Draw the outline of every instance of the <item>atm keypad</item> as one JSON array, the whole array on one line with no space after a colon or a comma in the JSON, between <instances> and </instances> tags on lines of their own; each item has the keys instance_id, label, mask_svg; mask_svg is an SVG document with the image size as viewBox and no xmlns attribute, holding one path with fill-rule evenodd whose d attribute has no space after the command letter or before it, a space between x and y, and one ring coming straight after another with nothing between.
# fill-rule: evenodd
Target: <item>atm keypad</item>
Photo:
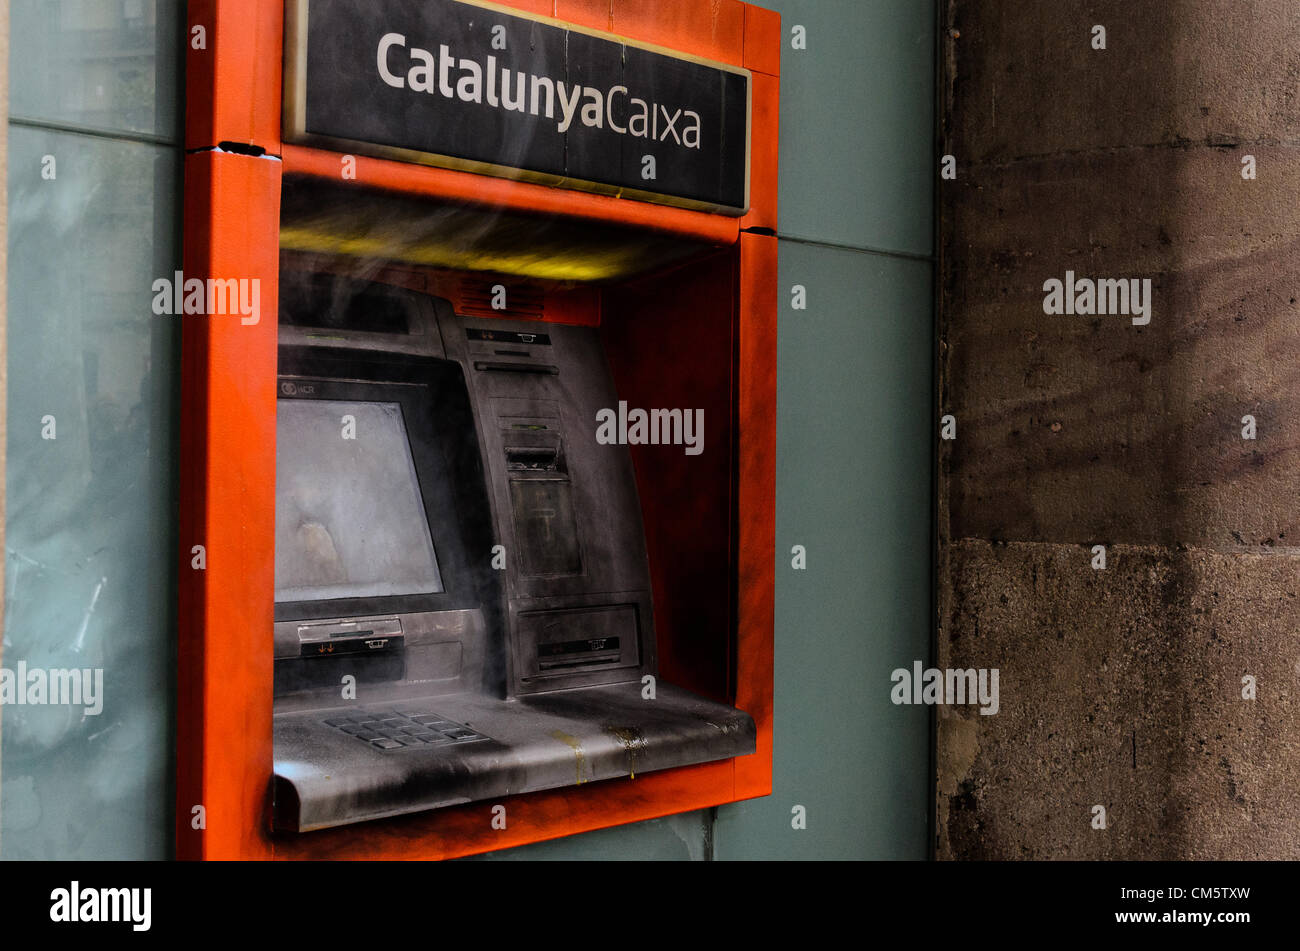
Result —
<instances>
[{"instance_id":1,"label":"atm keypad","mask_svg":"<svg viewBox=\"0 0 1300 951\"><path fill-rule=\"evenodd\" d=\"M433 713L401 713L394 711L362 711L353 714L332 716L324 720L324 724L351 735L377 749L394 750L465 743L490 739L465 725Z\"/></svg>"}]
</instances>

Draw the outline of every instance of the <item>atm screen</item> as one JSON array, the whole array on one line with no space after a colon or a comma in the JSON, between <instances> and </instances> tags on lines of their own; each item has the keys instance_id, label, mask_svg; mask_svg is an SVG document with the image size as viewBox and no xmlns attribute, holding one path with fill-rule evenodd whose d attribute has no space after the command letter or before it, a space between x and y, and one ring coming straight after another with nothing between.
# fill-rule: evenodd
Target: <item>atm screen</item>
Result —
<instances>
[{"instance_id":1,"label":"atm screen","mask_svg":"<svg viewBox=\"0 0 1300 951\"><path fill-rule=\"evenodd\" d=\"M275 599L278 603L442 593L444 589L401 407L397 402L279 399L277 417Z\"/></svg>"}]
</instances>

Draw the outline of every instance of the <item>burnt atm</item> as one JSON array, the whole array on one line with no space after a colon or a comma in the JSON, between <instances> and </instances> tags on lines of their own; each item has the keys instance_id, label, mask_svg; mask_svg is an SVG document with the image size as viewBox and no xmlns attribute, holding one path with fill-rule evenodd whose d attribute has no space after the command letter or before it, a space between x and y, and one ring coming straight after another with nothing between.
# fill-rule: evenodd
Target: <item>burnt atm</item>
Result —
<instances>
[{"instance_id":1,"label":"burnt atm","mask_svg":"<svg viewBox=\"0 0 1300 951\"><path fill-rule=\"evenodd\" d=\"M757 732L748 713L658 680L654 604L639 489L627 446L598 442L598 413L620 405L604 345L597 327L466 316L445 298L342 274L287 269L281 273L276 437L273 828L293 833L752 754Z\"/></svg>"}]
</instances>

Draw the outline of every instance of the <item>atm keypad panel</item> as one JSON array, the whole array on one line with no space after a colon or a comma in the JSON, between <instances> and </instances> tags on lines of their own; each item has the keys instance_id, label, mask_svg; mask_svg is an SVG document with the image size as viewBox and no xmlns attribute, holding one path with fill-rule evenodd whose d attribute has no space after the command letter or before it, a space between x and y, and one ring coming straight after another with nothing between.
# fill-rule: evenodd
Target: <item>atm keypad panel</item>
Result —
<instances>
[{"instance_id":1,"label":"atm keypad panel","mask_svg":"<svg viewBox=\"0 0 1300 951\"><path fill-rule=\"evenodd\" d=\"M377 749L389 751L456 745L491 739L466 725L429 711L399 712L392 710L363 710L327 717L322 722Z\"/></svg>"}]
</instances>

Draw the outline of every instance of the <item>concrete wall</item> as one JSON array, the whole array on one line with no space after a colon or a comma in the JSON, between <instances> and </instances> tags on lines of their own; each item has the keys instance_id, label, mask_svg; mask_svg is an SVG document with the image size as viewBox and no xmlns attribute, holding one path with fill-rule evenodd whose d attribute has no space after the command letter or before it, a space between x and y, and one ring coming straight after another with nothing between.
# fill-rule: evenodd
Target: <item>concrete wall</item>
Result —
<instances>
[{"instance_id":1,"label":"concrete wall","mask_svg":"<svg viewBox=\"0 0 1300 951\"><path fill-rule=\"evenodd\" d=\"M957 439L940 443L939 666L1000 668L1001 711L994 717L957 707L941 707L938 726L937 853L947 858L1300 858L1300 640L1300 387L1300 6L1292 0L1181 0L1140 6L1116 0L1044 0L1013 4L944 0L940 150L957 157L958 177L940 184L940 412L957 417ZM1044 281L1077 277L1152 279L1151 323L1136 327L1128 316L1045 315ZM1093 545L1106 545L1106 569L1093 569ZM1242 178L1245 155L1256 157L1257 179ZM1241 696L1246 675L1258 679L1256 699ZM1105 26L1106 49L1093 49L1093 26ZM1093 828L1093 806L1106 807L1106 829ZM1247 414L1257 421L1257 439L1241 437Z\"/></svg>"}]
</instances>

